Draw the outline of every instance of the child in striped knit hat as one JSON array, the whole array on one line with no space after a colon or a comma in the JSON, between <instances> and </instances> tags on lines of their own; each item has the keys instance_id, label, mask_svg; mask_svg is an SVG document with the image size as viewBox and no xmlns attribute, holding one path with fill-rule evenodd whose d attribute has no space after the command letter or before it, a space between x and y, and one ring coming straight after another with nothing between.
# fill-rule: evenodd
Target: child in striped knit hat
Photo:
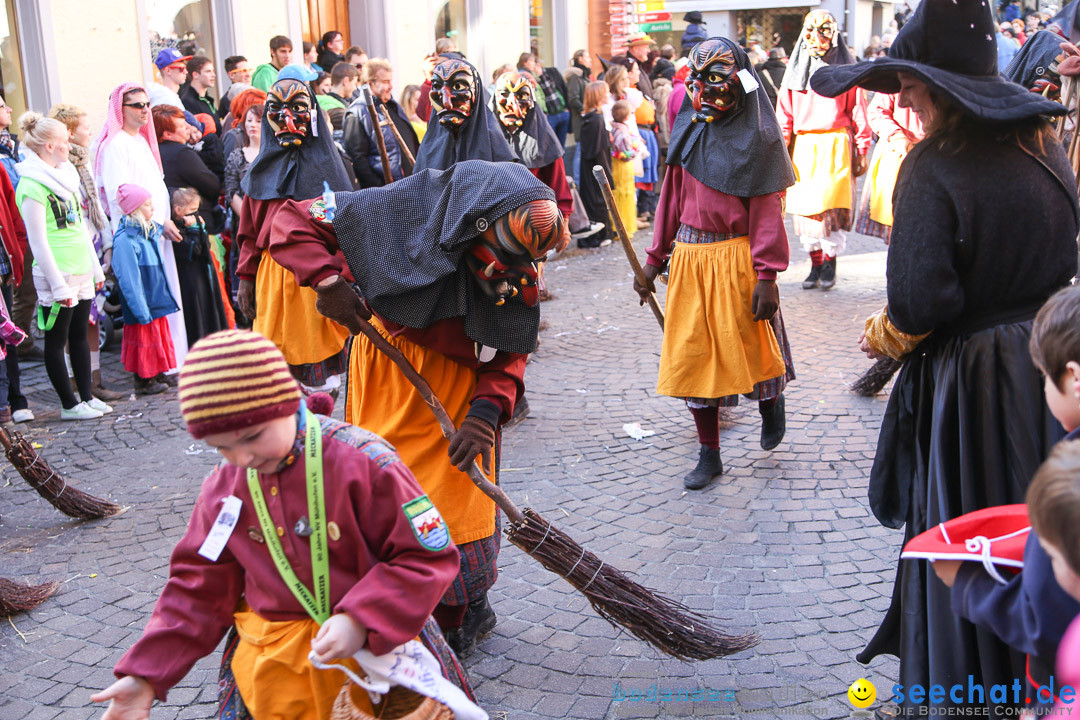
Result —
<instances>
[{"instance_id":1,"label":"child in striped knit hat","mask_svg":"<svg viewBox=\"0 0 1080 720\"><path fill-rule=\"evenodd\" d=\"M393 448L373 433L309 412L282 353L269 340L253 332L236 330L211 334L191 347L178 381L181 412L192 436L219 450L224 459L204 481L185 534L172 554L169 577L142 636L114 667L119 680L91 699L110 703L105 720L147 716L154 698L160 699L228 634L223 670L232 677L221 694L223 717L287 717L302 720L326 720L346 678L340 670L315 670L307 654L322 662L349 658L362 649L384 656L418 635L442 666L443 673L471 696L466 677L429 616L458 572L459 556L442 519ZM350 694L357 707L372 709L365 692Z\"/></svg>"}]
</instances>

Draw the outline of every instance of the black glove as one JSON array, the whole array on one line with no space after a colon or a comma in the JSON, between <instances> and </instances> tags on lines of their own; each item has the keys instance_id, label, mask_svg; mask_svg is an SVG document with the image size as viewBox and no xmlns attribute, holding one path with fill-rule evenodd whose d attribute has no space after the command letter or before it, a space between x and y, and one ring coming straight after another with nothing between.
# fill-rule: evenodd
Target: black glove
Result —
<instances>
[{"instance_id":1,"label":"black glove","mask_svg":"<svg viewBox=\"0 0 1080 720\"><path fill-rule=\"evenodd\" d=\"M245 278L239 278L237 288L237 303L242 313L251 321L255 320L256 310L255 289L253 281Z\"/></svg>"},{"instance_id":2,"label":"black glove","mask_svg":"<svg viewBox=\"0 0 1080 720\"><path fill-rule=\"evenodd\" d=\"M483 468L489 468L491 463L492 451L495 441L495 428L487 422L475 416L467 416L450 440L448 454L453 465L463 472L467 472L478 454L481 458Z\"/></svg>"},{"instance_id":3,"label":"black glove","mask_svg":"<svg viewBox=\"0 0 1080 720\"><path fill-rule=\"evenodd\" d=\"M321 315L347 328L352 335L357 335L361 333L361 326L357 318L370 319L372 314L367 308L358 294L343 277L339 276L336 280L328 285L315 287L317 293L316 308Z\"/></svg>"},{"instance_id":4,"label":"black glove","mask_svg":"<svg viewBox=\"0 0 1080 720\"><path fill-rule=\"evenodd\" d=\"M751 310L754 321L771 320L779 308L779 294L775 281L759 280L756 284L752 296Z\"/></svg>"}]
</instances>

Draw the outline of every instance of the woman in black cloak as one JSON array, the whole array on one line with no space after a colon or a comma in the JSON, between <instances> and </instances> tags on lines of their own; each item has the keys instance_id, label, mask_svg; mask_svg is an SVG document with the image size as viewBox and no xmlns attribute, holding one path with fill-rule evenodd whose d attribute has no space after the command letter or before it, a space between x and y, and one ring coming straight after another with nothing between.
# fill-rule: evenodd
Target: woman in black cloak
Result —
<instances>
[{"instance_id":1,"label":"woman in black cloak","mask_svg":"<svg viewBox=\"0 0 1080 720\"><path fill-rule=\"evenodd\" d=\"M820 69L810 81L815 92L834 97L856 85L877 92L900 93L899 104L919 112L928 135L903 161L894 195L895 222L887 265L887 307L868 320L863 349L905 361L886 409L869 486L870 506L881 523L894 529L906 525L905 540L951 518L985 507L1022 502L1031 477L1062 430L1043 403L1042 381L1027 352L1032 319L1041 304L1077 272L1076 236L1080 223L1075 181L1066 155L1043 117L1064 114L1064 108L997 75L995 29L986 3L925 0L895 39L887 58L868 63ZM918 715L930 711L925 697L913 702L907 688L943 685L947 696L932 708L941 715L957 705L948 692L955 685L982 684L989 717L1015 716L1013 685L1025 676L1024 660L995 637L953 614L948 588L933 577L927 562L908 560L899 563L891 606L872 641L857 659L864 663L883 653L899 656L903 712Z\"/></svg>"},{"instance_id":2,"label":"woman in black cloak","mask_svg":"<svg viewBox=\"0 0 1080 720\"><path fill-rule=\"evenodd\" d=\"M582 203L591 222L604 224L603 230L586 239L578 240L578 247L599 247L605 240L613 239L612 221L609 216L602 189L593 174L593 167L599 165L604 169L609 185L613 186L610 138L601 109L608 98L609 90L604 82L591 82L586 86L583 112L578 140L581 163L581 175L580 192Z\"/></svg>"}]
</instances>

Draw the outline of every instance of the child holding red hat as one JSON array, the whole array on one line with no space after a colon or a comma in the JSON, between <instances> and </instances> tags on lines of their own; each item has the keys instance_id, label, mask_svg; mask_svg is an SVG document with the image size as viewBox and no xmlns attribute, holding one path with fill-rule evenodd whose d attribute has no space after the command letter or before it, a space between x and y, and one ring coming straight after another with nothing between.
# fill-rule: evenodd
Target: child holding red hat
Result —
<instances>
[{"instance_id":1,"label":"child holding red hat","mask_svg":"<svg viewBox=\"0 0 1080 720\"><path fill-rule=\"evenodd\" d=\"M154 699L161 699L235 627L223 666L227 690L221 694L237 717L326 720L346 678L340 670L316 670L308 654L321 663L348 658L343 664L356 670L351 656L364 649L377 656L388 654L420 635L442 667L468 693L464 675L439 633L425 630L431 612L458 572L459 555L440 516L394 450L373 433L309 412L282 353L267 339L253 332L230 330L209 335L192 346L178 380L181 411L191 435L217 449L225 459L204 482L185 534L171 556L169 578L141 638L116 664L117 683L91 697L94 702L111 702L104 720L146 716ZM354 704L371 712L367 693L350 693Z\"/></svg>"},{"instance_id":2,"label":"child holding red hat","mask_svg":"<svg viewBox=\"0 0 1080 720\"><path fill-rule=\"evenodd\" d=\"M951 588L952 608L959 616L993 632L1011 647L1026 654L1027 694L1032 709L1048 708L1054 700L1048 686L1054 674L1054 660L1066 629L1080 611L1080 595L1062 584L1053 556L1044 549L1049 538L1040 538L1043 532L1032 500L1047 497L1045 491L1035 489L1045 484L1051 461L1047 460L1037 473L1027 496L1032 529L1025 546L1023 571L1005 584L998 584L979 563L939 560L931 565L939 578ZM1075 455L1078 445L1069 441L1080 439L1080 286L1070 286L1053 295L1043 306L1033 322L1030 349L1034 363L1045 375L1044 393L1051 412L1068 433L1050 456L1059 456L1070 446ZM1061 513L1062 509L1049 508L1046 513ZM1054 683L1054 693L1062 686L1059 680ZM1075 525L1080 518L1073 516L1068 522Z\"/></svg>"}]
</instances>

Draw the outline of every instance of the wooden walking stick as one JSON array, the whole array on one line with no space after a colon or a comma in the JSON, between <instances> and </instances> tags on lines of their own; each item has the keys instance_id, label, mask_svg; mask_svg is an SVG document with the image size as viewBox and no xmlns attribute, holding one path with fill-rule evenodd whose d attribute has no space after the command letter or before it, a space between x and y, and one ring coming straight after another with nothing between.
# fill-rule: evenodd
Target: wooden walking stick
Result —
<instances>
[{"instance_id":1,"label":"wooden walking stick","mask_svg":"<svg viewBox=\"0 0 1080 720\"><path fill-rule=\"evenodd\" d=\"M73 487L40 456L20 433L0 427L0 444L2 444L7 458L20 474L36 491L56 508L68 516L83 520L99 519L116 515L123 512L126 508L88 494Z\"/></svg>"},{"instance_id":2,"label":"wooden walking stick","mask_svg":"<svg viewBox=\"0 0 1080 720\"><path fill-rule=\"evenodd\" d=\"M753 647L759 640L756 634L729 635L713 627L704 616L679 603L633 581L618 569L603 562L530 508L519 509L501 488L488 481L475 461L467 474L472 482L505 512L511 524L506 533L508 539L549 570L566 580L587 598L596 612L613 626L620 626L668 655L684 660L703 660L726 656ZM453 422L427 382L400 352L363 318L357 317L362 332L377 349L393 361L416 388L436 417L445 437L450 438L456 431Z\"/></svg>"},{"instance_id":3,"label":"wooden walking stick","mask_svg":"<svg viewBox=\"0 0 1080 720\"><path fill-rule=\"evenodd\" d=\"M381 107L383 115L385 119L380 124L389 126L398 143L400 149L404 157L408 162L411 175L411 170L415 165L415 159L411 152L408 148L396 126L393 122L384 103Z\"/></svg>"},{"instance_id":4,"label":"wooden walking stick","mask_svg":"<svg viewBox=\"0 0 1080 720\"><path fill-rule=\"evenodd\" d=\"M384 181L388 185L394 181L390 169L389 161L384 138L382 132L378 114L375 107L374 100L369 88L365 87L363 91L369 115L371 119L381 159Z\"/></svg>"},{"instance_id":5,"label":"wooden walking stick","mask_svg":"<svg viewBox=\"0 0 1080 720\"><path fill-rule=\"evenodd\" d=\"M593 169L594 176L601 187L609 214L615 225L616 231L636 279L640 286L647 288L648 284L646 280L641 266L616 206L613 194L604 169L599 165L595 165ZM662 330L664 328L665 320L664 314L656 299L655 294L650 293L647 301Z\"/></svg>"}]
</instances>

